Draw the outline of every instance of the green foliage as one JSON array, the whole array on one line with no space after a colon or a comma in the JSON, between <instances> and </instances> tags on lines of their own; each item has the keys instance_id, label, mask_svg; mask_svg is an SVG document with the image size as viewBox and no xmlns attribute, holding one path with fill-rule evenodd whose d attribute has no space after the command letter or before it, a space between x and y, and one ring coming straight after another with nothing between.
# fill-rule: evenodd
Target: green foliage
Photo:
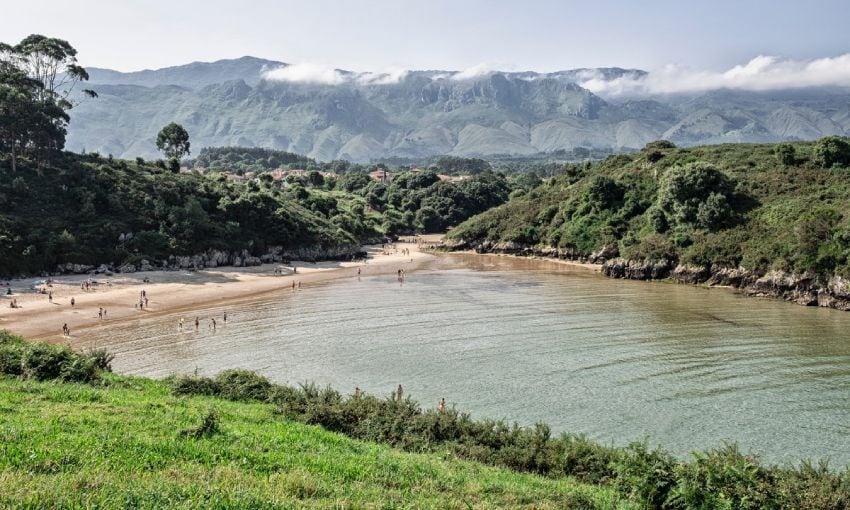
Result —
<instances>
[{"instance_id":1,"label":"green foliage","mask_svg":"<svg viewBox=\"0 0 850 510\"><path fill-rule=\"evenodd\" d=\"M711 230L718 229L731 219L731 210L727 201L727 195L731 193L732 185L728 178L720 171L710 165L701 163L693 163L683 166L678 166L666 171L661 180L658 196L658 207L665 212L672 224L684 225Z\"/></svg>"},{"instance_id":2,"label":"green foliage","mask_svg":"<svg viewBox=\"0 0 850 510\"><path fill-rule=\"evenodd\" d=\"M850 166L850 142L846 137L832 136L828 136L820 139L815 145L813 153L815 163L824 168L830 168L834 166Z\"/></svg>"},{"instance_id":3,"label":"green foliage","mask_svg":"<svg viewBox=\"0 0 850 510\"><path fill-rule=\"evenodd\" d=\"M275 415L271 404L226 401L208 397L174 397L161 381L110 375L106 385L59 384L0 379L0 407L3 411L0 498L1 508L97 508L101 509L152 508L256 509L265 508L468 508L467 502L477 508L561 508L623 510L632 508L610 488L585 485L569 478L555 480L460 460L445 452L430 454L407 454L384 446L353 440L317 427L290 422Z\"/></svg>"},{"instance_id":4,"label":"green foliage","mask_svg":"<svg viewBox=\"0 0 850 510\"><path fill-rule=\"evenodd\" d=\"M202 168L208 171L230 171L240 175L250 171L255 172L274 170L285 167L305 169L306 168L316 168L318 164L315 160L296 154L283 151L262 148L248 147L203 147L198 155L189 165L198 168ZM335 164L334 171L345 168Z\"/></svg>"},{"instance_id":5,"label":"green foliage","mask_svg":"<svg viewBox=\"0 0 850 510\"><path fill-rule=\"evenodd\" d=\"M468 158L448 156L441 156L436 160L432 166L439 170L440 173L451 175L473 175L492 170L490 163L482 159L476 158Z\"/></svg>"},{"instance_id":6,"label":"green foliage","mask_svg":"<svg viewBox=\"0 0 850 510\"><path fill-rule=\"evenodd\" d=\"M190 154L190 148L189 135L185 128L177 123L172 122L162 128L158 134L156 140L156 146L158 150L163 152L171 161L171 170L175 172L174 165L179 171L179 160L186 155Z\"/></svg>"},{"instance_id":7,"label":"green foliage","mask_svg":"<svg viewBox=\"0 0 850 510\"><path fill-rule=\"evenodd\" d=\"M732 144L689 148L658 148L665 156L649 166L643 158L612 158L556 176L528 194L515 194L507 204L465 221L448 235L473 247L484 241L496 242L521 239L533 228L539 244L560 248L573 257L585 257L611 244L619 246L620 255L627 258L661 260L706 266L743 267L757 272L778 269L797 272L813 271L827 277L835 273L850 277L850 185L844 168L823 168L810 157L819 143L798 142L775 145ZM780 165L776 155L788 145L794 148L794 163Z\"/></svg>"},{"instance_id":8,"label":"green foliage","mask_svg":"<svg viewBox=\"0 0 850 510\"><path fill-rule=\"evenodd\" d=\"M777 160L780 164L788 166L796 164L796 150L793 144L787 143L781 143L776 146L775 151L776 156Z\"/></svg>"},{"instance_id":9,"label":"green foliage","mask_svg":"<svg viewBox=\"0 0 850 510\"><path fill-rule=\"evenodd\" d=\"M122 263L143 258L156 262L165 261L171 256L197 254L208 249L235 250L247 249L258 257L270 246L289 248L304 246L338 247L354 244L362 231L350 233L332 224L329 217L339 212L330 200L306 191L307 200L281 193L275 188L231 182L219 174L176 174L164 172L157 167L104 159L94 155L65 154L44 169L43 176L34 171L13 173L0 164L0 197L7 196L0 222L0 276L55 270L56 266L68 262L93 265ZM19 190L39 190L39 200L34 200ZM352 225L357 226L358 218L352 218Z\"/></svg>"},{"instance_id":10,"label":"green foliage","mask_svg":"<svg viewBox=\"0 0 850 510\"><path fill-rule=\"evenodd\" d=\"M221 372L217 375L215 382L218 388L218 395L231 400L256 400L263 401L268 400L271 388L271 384L266 378L248 370L236 369L232 369Z\"/></svg>"},{"instance_id":11,"label":"green foliage","mask_svg":"<svg viewBox=\"0 0 850 510\"><path fill-rule=\"evenodd\" d=\"M78 354L64 346L41 343L28 343L4 331L0 331L0 374L42 381L47 380L56 380L74 382L90 382L98 380L103 371L108 371L112 357L107 353L99 351L87 354Z\"/></svg>"}]
</instances>

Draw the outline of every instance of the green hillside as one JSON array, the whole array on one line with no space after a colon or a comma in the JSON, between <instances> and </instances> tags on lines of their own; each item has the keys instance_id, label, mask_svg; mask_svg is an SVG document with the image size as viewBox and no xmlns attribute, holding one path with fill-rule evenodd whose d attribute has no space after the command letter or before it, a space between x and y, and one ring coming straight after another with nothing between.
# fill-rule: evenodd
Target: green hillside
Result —
<instances>
[{"instance_id":1,"label":"green hillside","mask_svg":"<svg viewBox=\"0 0 850 510\"><path fill-rule=\"evenodd\" d=\"M850 509L850 475L805 462L798 467L765 466L730 444L681 460L637 442L624 448L600 445L572 434L553 437L545 423L526 428L490 420L477 420L455 410L423 410L415 401L364 395L343 395L329 388L279 386L254 373L238 370L225 371L214 378L187 376L160 381L110 374L110 356L101 350L79 355L62 346L25 342L0 330L0 508L552 508L599 509Z\"/></svg>"},{"instance_id":2,"label":"green hillside","mask_svg":"<svg viewBox=\"0 0 850 510\"><path fill-rule=\"evenodd\" d=\"M611 156L598 164L566 167L564 173L531 191L460 225L448 236L456 246L510 252L528 251L555 253L564 258L593 259L604 249L604 259L620 256L632 260L669 261L671 265L684 264L709 272L740 266L758 276L772 270L800 273L810 271L825 279L835 275L850 275L850 146L845 138L829 137L817 142L782 144L730 144L678 149L667 142L655 142L636 154Z\"/></svg>"}]
</instances>

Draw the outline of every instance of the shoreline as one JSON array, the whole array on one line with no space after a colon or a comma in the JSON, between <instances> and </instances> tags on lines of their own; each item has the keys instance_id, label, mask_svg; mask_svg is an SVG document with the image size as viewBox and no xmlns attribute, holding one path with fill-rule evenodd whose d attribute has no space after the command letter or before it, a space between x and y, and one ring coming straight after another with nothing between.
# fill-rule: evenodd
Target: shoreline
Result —
<instances>
[{"instance_id":1,"label":"shoreline","mask_svg":"<svg viewBox=\"0 0 850 510\"><path fill-rule=\"evenodd\" d=\"M54 278L52 287L47 287L44 278L30 278L10 281L14 294L0 296L0 328L29 339L74 345L84 331L94 327L182 312L227 303L240 303L279 292L291 291L293 282L307 285L349 277L356 277L358 268L364 276L392 274L401 269L407 272L418 270L437 256L419 248L416 243L396 242L396 253L384 253L380 246L363 246L368 255L365 261L347 262L315 262L293 261L290 265L268 264L246 268L224 267L194 271L155 271L118 274L107 277L100 275L70 275ZM148 306L139 310L138 305L143 289L149 300ZM89 279L95 279L91 291L81 290L81 285ZM63 323L71 329L71 337L62 335ZM36 290L42 288L52 292L52 299ZM106 309L106 318L98 317L100 307ZM19 308L9 307L13 299L17 300ZM276 269L283 269L285 274L275 275ZM434 236L426 236L426 242L433 242ZM410 250L410 255L401 255L403 249ZM298 269L292 274L291 267ZM72 297L76 304L70 304Z\"/></svg>"},{"instance_id":2,"label":"shoreline","mask_svg":"<svg viewBox=\"0 0 850 510\"><path fill-rule=\"evenodd\" d=\"M520 255L505 253L488 253L490 252L481 253L474 250L453 250L442 252L448 254L455 254L498 257L503 257L516 259L529 260L553 263L567 266L580 268L599 273L602 273L603 264L589 263L535 255Z\"/></svg>"}]
</instances>

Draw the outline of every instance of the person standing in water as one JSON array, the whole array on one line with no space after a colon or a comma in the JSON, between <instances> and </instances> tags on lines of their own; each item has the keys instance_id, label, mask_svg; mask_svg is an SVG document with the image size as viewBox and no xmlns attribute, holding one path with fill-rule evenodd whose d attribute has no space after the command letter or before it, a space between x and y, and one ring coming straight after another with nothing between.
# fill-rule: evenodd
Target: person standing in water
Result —
<instances>
[{"instance_id":1,"label":"person standing in water","mask_svg":"<svg viewBox=\"0 0 850 510\"><path fill-rule=\"evenodd\" d=\"M441 399L438 405L438 410L440 414L444 414L445 412L445 408L446 404L445 402L445 398L441 398Z\"/></svg>"},{"instance_id":2,"label":"person standing in water","mask_svg":"<svg viewBox=\"0 0 850 510\"><path fill-rule=\"evenodd\" d=\"M403 397L403 391L402 386L400 383L396 391L396 397L399 402L401 402Z\"/></svg>"},{"instance_id":3,"label":"person standing in water","mask_svg":"<svg viewBox=\"0 0 850 510\"><path fill-rule=\"evenodd\" d=\"M71 306L74 307L75 305L75 299L73 296L70 301Z\"/></svg>"},{"instance_id":4,"label":"person standing in water","mask_svg":"<svg viewBox=\"0 0 850 510\"><path fill-rule=\"evenodd\" d=\"M195 322L195 331L198 332L199 328L199 319L196 315Z\"/></svg>"},{"instance_id":5,"label":"person standing in water","mask_svg":"<svg viewBox=\"0 0 850 510\"><path fill-rule=\"evenodd\" d=\"M226 325L227 321L227 313L228 312L224 311L223 316L223 321Z\"/></svg>"}]
</instances>

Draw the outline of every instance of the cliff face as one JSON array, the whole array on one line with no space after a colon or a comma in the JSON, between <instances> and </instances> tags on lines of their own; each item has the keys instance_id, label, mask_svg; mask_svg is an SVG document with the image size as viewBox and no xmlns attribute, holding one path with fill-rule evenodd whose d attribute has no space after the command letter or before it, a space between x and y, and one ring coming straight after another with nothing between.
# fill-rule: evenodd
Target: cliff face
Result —
<instances>
[{"instance_id":1,"label":"cliff face","mask_svg":"<svg viewBox=\"0 0 850 510\"><path fill-rule=\"evenodd\" d=\"M798 274L781 271L772 271L761 273L740 267L734 268L715 266L708 267L680 264L671 260L632 260L620 258L615 246L606 247L584 258L572 250L541 246L533 247L512 242L495 243L485 242L475 245L462 241L455 241L445 244L448 250L472 249L479 253L487 253L545 257L582 262L601 264L601 272L607 277L637 280L654 280L667 279L685 284L733 287L750 296L778 298L806 306L817 306L850 311L850 279L835 274L828 278L809 272Z\"/></svg>"}]
</instances>

